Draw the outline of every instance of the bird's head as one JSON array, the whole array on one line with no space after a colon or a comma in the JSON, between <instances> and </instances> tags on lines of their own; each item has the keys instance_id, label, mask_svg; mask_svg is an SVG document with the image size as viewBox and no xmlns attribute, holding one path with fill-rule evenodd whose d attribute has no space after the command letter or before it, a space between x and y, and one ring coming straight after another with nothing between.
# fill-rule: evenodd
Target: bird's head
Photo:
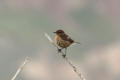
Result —
<instances>
[{"instance_id":1,"label":"bird's head","mask_svg":"<svg viewBox=\"0 0 120 80\"><path fill-rule=\"evenodd\" d=\"M60 35L66 33L62 30L56 30L58 31L54 32L55 34Z\"/></svg>"}]
</instances>

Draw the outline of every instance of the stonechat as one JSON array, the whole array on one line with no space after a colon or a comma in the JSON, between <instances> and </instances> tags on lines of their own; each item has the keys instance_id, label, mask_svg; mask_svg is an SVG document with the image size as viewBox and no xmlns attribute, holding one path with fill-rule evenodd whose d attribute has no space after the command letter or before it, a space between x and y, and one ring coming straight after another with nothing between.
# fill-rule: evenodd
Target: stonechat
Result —
<instances>
[{"instance_id":1,"label":"stonechat","mask_svg":"<svg viewBox=\"0 0 120 80\"><path fill-rule=\"evenodd\" d=\"M66 55L66 51L69 46L74 43L76 43L81 44L78 42L76 42L69 37L63 30L56 30L58 31L54 32L56 34L55 39L56 44L62 49L58 50L61 51L63 49L65 49L65 54L63 55L65 58Z\"/></svg>"}]
</instances>

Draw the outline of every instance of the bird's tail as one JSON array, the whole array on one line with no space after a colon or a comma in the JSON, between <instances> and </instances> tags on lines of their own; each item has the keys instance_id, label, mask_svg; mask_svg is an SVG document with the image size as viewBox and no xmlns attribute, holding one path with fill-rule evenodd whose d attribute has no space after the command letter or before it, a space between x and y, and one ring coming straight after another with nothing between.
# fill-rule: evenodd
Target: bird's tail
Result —
<instances>
[{"instance_id":1,"label":"bird's tail","mask_svg":"<svg viewBox=\"0 0 120 80\"><path fill-rule=\"evenodd\" d=\"M79 45L82 43L78 42L74 42L72 45L80 44Z\"/></svg>"},{"instance_id":2,"label":"bird's tail","mask_svg":"<svg viewBox=\"0 0 120 80\"><path fill-rule=\"evenodd\" d=\"M78 44L82 44L79 42L74 42L74 43Z\"/></svg>"}]
</instances>

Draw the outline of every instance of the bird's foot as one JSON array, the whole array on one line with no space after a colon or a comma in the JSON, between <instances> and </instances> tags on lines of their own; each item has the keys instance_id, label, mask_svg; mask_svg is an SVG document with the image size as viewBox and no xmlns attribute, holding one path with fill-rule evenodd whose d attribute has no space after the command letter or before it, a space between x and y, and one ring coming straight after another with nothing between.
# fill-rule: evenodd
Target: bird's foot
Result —
<instances>
[{"instance_id":1,"label":"bird's foot","mask_svg":"<svg viewBox=\"0 0 120 80\"><path fill-rule=\"evenodd\" d=\"M58 53L60 53L62 49L58 49Z\"/></svg>"},{"instance_id":2,"label":"bird's foot","mask_svg":"<svg viewBox=\"0 0 120 80\"><path fill-rule=\"evenodd\" d=\"M61 55L63 56L64 59L66 56L66 54Z\"/></svg>"}]
</instances>

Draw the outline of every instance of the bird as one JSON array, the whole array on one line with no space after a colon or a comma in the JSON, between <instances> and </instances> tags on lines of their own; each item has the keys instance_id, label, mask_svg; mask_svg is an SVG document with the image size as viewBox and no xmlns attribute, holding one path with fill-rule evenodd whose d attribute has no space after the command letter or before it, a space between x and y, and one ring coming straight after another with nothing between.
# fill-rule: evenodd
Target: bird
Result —
<instances>
[{"instance_id":1,"label":"bird","mask_svg":"<svg viewBox=\"0 0 120 80\"><path fill-rule=\"evenodd\" d=\"M54 33L56 34L55 38L55 42L61 49L58 49L59 52L63 49L65 49L65 55L64 53L63 57L66 57L66 53L67 49L71 44L75 43L80 44L79 42L75 42L75 41L71 39L72 38L68 36L63 30L60 29L55 32Z\"/></svg>"}]
</instances>

